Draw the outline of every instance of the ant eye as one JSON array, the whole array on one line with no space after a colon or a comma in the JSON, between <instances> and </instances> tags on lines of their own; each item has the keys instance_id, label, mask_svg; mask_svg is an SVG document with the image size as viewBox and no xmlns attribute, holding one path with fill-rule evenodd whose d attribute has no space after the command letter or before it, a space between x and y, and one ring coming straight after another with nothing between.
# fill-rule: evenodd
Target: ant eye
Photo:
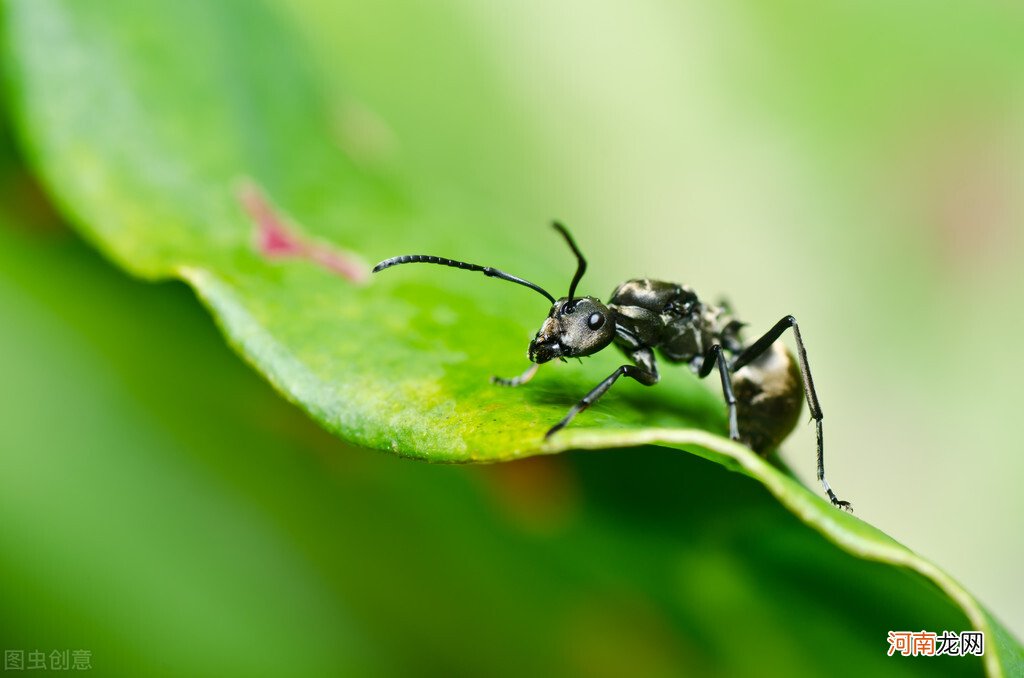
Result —
<instances>
[{"instance_id":1,"label":"ant eye","mask_svg":"<svg viewBox=\"0 0 1024 678\"><path fill-rule=\"evenodd\" d=\"M594 313L589 316L588 321L588 325L592 330L596 330L603 326L605 320L604 316L599 313Z\"/></svg>"}]
</instances>

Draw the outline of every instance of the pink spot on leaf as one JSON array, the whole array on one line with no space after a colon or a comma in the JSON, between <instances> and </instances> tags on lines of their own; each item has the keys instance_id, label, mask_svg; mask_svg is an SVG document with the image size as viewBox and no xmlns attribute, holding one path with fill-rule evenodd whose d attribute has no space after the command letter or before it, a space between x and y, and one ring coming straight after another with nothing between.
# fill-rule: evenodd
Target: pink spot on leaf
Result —
<instances>
[{"instance_id":1,"label":"pink spot on leaf","mask_svg":"<svg viewBox=\"0 0 1024 678\"><path fill-rule=\"evenodd\" d=\"M244 181L236 192L239 202L254 224L257 250L265 257L272 260L300 258L314 263L334 274L356 283L364 282L368 276L368 267L355 254L324 242L306 237L300 233L279 214L257 185L250 181Z\"/></svg>"}]
</instances>

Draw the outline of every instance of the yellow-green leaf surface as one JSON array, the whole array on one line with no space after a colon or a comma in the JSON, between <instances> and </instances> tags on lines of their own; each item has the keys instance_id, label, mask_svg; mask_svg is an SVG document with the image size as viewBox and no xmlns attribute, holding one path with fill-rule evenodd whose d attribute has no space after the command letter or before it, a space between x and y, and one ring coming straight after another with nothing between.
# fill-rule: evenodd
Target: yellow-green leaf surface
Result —
<instances>
[{"instance_id":1,"label":"yellow-green leaf surface","mask_svg":"<svg viewBox=\"0 0 1024 678\"><path fill-rule=\"evenodd\" d=\"M859 520L843 513L749 451L720 437L722 408L717 398L693 380L674 380L647 391L631 385L615 392L546 444L542 435L584 391L618 364L606 354L583 366L544 368L530 386L511 391L490 386L489 374L513 375L526 367L525 345L548 304L529 290L458 271L412 266L368 279L369 264L400 253L440 254L503 268L559 292L567 285L572 258L543 221L527 222L425 177L424 166L403 156L403 148L451 147L510 148L520 141L513 127L504 138L487 138L459 119L435 119L415 142L395 135L385 119L327 81L294 24L299 13L251 1L107 2L24 0L7 3L4 29L9 96L28 157L53 197L87 238L125 270L149 279L182 278L196 290L233 346L286 397L345 440L421 459L450 462L495 461L574 448L624 447L650 443L682 448L758 479L799 518L851 553L916 571L939 586L991 640L984 660L991 675L1020 670L1021 648L962 588L935 567ZM395 83L392 94L408 116L431 83ZM479 116L487 116L500 99L481 92ZM586 249L585 230L576 235Z\"/></svg>"}]
</instances>

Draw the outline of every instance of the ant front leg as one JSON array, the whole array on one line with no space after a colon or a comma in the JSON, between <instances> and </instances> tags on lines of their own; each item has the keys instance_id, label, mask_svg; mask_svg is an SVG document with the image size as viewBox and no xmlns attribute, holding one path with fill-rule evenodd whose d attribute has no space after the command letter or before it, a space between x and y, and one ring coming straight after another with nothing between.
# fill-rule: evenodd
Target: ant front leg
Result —
<instances>
[{"instance_id":1,"label":"ant front leg","mask_svg":"<svg viewBox=\"0 0 1024 678\"><path fill-rule=\"evenodd\" d=\"M655 385L659 380L653 353L648 347L634 351L631 356L636 365L622 365L601 382L568 411L565 417L545 433L546 439L569 424L575 416L598 400L615 382L621 376L628 376L647 386Z\"/></svg>"},{"instance_id":2,"label":"ant front leg","mask_svg":"<svg viewBox=\"0 0 1024 678\"><path fill-rule=\"evenodd\" d=\"M806 398L811 415L816 424L817 446L817 476L824 490L833 504L841 509L852 510L850 502L839 500L825 478L823 456L823 436L822 425L823 415L818 399L809 367L805 348L796 319L791 315L783 318L761 337L740 353L729 368L734 372L755 359L769 349L787 329L792 328L797 346L800 371Z\"/></svg>"},{"instance_id":3,"label":"ant front leg","mask_svg":"<svg viewBox=\"0 0 1024 678\"><path fill-rule=\"evenodd\" d=\"M529 382L534 376L540 367L540 363L535 363L521 374L511 378L504 378L496 376L491 376L489 381L493 384L504 387L516 387Z\"/></svg>"},{"instance_id":4,"label":"ant front leg","mask_svg":"<svg viewBox=\"0 0 1024 678\"><path fill-rule=\"evenodd\" d=\"M707 377L716 366L720 374L723 393L727 404L729 423L729 434L731 440L738 441L739 437L736 399L733 390L729 370L721 345L715 343L705 354L698 375L701 379Z\"/></svg>"}]
</instances>

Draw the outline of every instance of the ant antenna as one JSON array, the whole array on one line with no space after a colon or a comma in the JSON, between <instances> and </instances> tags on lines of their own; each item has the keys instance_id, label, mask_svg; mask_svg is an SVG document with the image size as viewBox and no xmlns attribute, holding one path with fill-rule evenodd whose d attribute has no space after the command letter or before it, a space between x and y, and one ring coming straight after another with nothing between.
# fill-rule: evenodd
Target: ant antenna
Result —
<instances>
[{"instance_id":1,"label":"ant antenna","mask_svg":"<svg viewBox=\"0 0 1024 678\"><path fill-rule=\"evenodd\" d=\"M411 263L428 263L448 266L465 270L482 272L484 275L519 284L534 290L546 297L553 305L556 300L552 295L539 286L531 282L504 272L497 269L430 255L402 255L379 262L373 269L373 274L393 266Z\"/></svg>"},{"instance_id":2,"label":"ant antenna","mask_svg":"<svg viewBox=\"0 0 1024 678\"><path fill-rule=\"evenodd\" d=\"M577 269L571 281L568 296L569 311L574 307L573 300L576 288L586 270L587 262L568 231L562 224L557 221L553 221L552 226L561 233L577 258L578 262Z\"/></svg>"}]
</instances>

